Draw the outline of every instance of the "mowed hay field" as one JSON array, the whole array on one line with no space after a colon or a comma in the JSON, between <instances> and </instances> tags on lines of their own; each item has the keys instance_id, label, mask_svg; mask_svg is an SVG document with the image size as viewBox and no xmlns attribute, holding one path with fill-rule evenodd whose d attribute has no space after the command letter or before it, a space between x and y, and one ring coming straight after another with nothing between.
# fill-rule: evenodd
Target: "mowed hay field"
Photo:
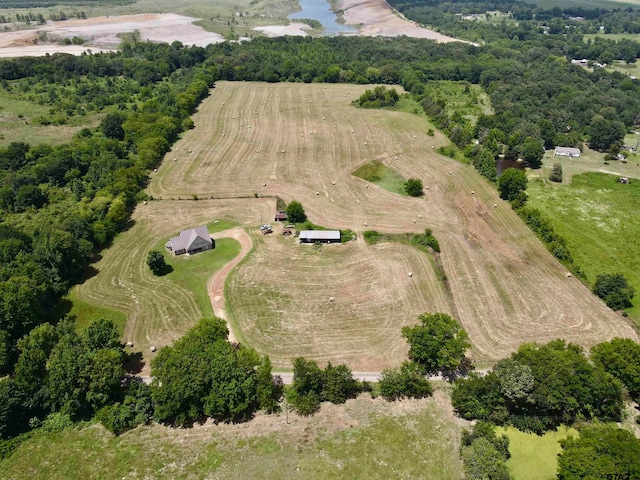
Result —
<instances>
[{"instance_id":1,"label":"mowed hay field","mask_svg":"<svg viewBox=\"0 0 640 480\"><path fill-rule=\"evenodd\" d=\"M443 310L455 315L469 332L477 359L498 359L528 341L545 342L559 337L588 346L617 335L638 338L631 327L596 298L577 279L565 277L566 271L474 169L437 154L432 148L448 143L442 135L427 136L430 126L424 117L392 111L355 109L351 104L368 86L340 85L274 84L219 82L194 117L196 127L177 143L153 179L148 192L157 197L166 198L196 194L201 198L267 195L301 201L312 222L328 227L403 232L432 228L442 247L442 262L448 277L448 295L444 294L427 262L404 246L366 247L362 243L326 246L317 252L284 239L269 238L258 244L254 255L238 267L228 283L228 306L250 344L275 357L308 355L323 359L343 358L359 368L376 368L399 363L404 350L400 327L413 323L417 312ZM420 177L428 188L423 198L406 198L386 191L350 175L358 166L377 159L407 177ZM418 273L410 281L405 277L409 269ZM417 281L418 289L405 285Z\"/></svg>"}]
</instances>

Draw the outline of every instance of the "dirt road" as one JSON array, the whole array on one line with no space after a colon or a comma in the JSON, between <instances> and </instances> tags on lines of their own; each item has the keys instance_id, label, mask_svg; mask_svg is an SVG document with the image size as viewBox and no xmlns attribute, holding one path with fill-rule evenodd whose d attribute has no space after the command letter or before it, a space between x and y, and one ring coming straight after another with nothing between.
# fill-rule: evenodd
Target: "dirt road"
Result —
<instances>
[{"instance_id":1,"label":"dirt road","mask_svg":"<svg viewBox=\"0 0 640 480\"><path fill-rule=\"evenodd\" d=\"M252 242L250 237L244 229L238 227L226 230L212 235L213 239L228 238L232 238L238 241L241 245L241 251L234 259L217 272L210 280L208 286L208 290L214 313L219 318L226 320L229 331L229 341L234 343L238 341L231 324L228 321L225 306L224 287L226 278L233 268L248 254L252 247Z\"/></svg>"}]
</instances>

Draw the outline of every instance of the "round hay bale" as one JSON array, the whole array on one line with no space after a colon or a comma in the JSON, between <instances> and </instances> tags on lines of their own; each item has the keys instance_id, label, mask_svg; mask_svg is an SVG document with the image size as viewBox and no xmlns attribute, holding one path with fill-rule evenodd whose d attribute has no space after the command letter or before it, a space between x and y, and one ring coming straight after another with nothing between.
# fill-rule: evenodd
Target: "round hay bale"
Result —
<instances>
[{"instance_id":1,"label":"round hay bale","mask_svg":"<svg viewBox=\"0 0 640 480\"><path fill-rule=\"evenodd\" d=\"M498 207L498 204L495 204L493 205L495 209L496 208Z\"/></svg>"},{"instance_id":2,"label":"round hay bale","mask_svg":"<svg viewBox=\"0 0 640 480\"><path fill-rule=\"evenodd\" d=\"M568 278L572 277L572 274L568 272L566 274L567 279Z\"/></svg>"},{"instance_id":3,"label":"round hay bale","mask_svg":"<svg viewBox=\"0 0 640 480\"><path fill-rule=\"evenodd\" d=\"M225 133L224 134L223 132L222 137L225 137Z\"/></svg>"},{"instance_id":4,"label":"round hay bale","mask_svg":"<svg viewBox=\"0 0 640 480\"><path fill-rule=\"evenodd\" d=\"M285 152L284 148L282 151L281 149L281 153L285 153Z\"/></svg>"},{"instance_id":5,"label":"round hay bale","mask_svg":"<svg viewBox=\"0 0 640 480\"><path fill-rule=\"evenodd\" d=\"M454 174L450 171L449 174L450 175Z\"/></svg>"},{"instance_id":6,"label":"round hay bale","mask_svg":"<svg viewBox=\"0 0 640 480\"><path fill-rule=\"evenodd\" d=\"M261 150L256 150L256 153L259 153L260 151Z\"/></svg>"},{"instance_id":7,"label":"round hay bale","mask_svg":"<svg viewBox=\"0 0 640 480\"><path fill-rule=\"evenodd\" d=\"M408 272L408 277L412 277L413 276L413 272Z\"/></svg>"},{"instance_id":8,"label":"round hay bale","mask_svg":"<svg viewBox=\"0 0 640 480\"><path fill-rule=\"evenodd\" d=\"M431 148L434 149L435 149L435 148L434 144Z\"/></svg>"},{"instance_id":9,"label":"round hay bale","mask_svg":"<svg viewBox=\"0 0 640 480\"><path fill-rule=\"evenodd\" d=\"M412 221L413 224L416 224L416 220L414 218Z\"/></svg>"},{"instance_id":10,"label":"round hay bale","mask_svg":"<svg viewBox=\"0 0 640 480\"><path fill-rule=\"evenodd\" d=\"M267 182L263 183L263 187L266 187L267 184L265 183Z\"/></svg>"},{"instance_id":11,"label":"round hay bale","mask_svg":"<svg viewBox=\"0 0 640 480\"><path fill-rule=\"evenodd\" d=\"M126 346L130 348L133 347L134 343L133 345L133 342L130 341L126 343Z\"/></svg>"},{"instance_id":12,"label":"round hay bale","mask_svg":"<svg viewBox=\"0 0 640 480\"><path fill-rule=\"evenodd\" d=\"M153 171L156 172L159 170L156 168L155 167Z\"/></svg>"},{"instance_id":13,"label":"round hay bale","mask_svg":"<svg viewBox=\"0 0 640 480\"><path fill-rule=\"evenodd\" d=\"M473 195L476 193L473 191L471 191L471 194Z\"/></svg>"},{"instance_id":14,"label":"round hay bale","mask_svg":"<svg viewBox=\"0 0 640 480\"><path fill-rule=\"evenodd\" d=\"M364 187L368 189L369 187L369 185L364 185L366 186Z\"/></svg>"},{"instance_id":15,"label":"round hay bale","mask_svg":"<svg viewBox=\"0 0 640 480\"><path fill-rule=\"evenodd\" d=\"M364 225L366 228L368 225L368 223L365 222Z\"/></svg>"},{"instance_id":16,"label":"round hay bale","mask_svg":"<svg viewBox=\"0 0 640 480\"><path fill-rule=\"evenodd\" d=\"M414 135L414 139L417 138L417 135Z\"/></svg>"},{"instance_id":17,"label":"round hay bale","mask_svg":"<svg viewBox=\"0 0 640 480\"><path fill-rule=\"evenodd\" d=\"M302 137L304 137L304 134L299 135Z\"/></svg>"},{"instance_id":18,"label":"round hay bale","mask_svg":"<svg viewBox=\"0 0 640 480\"><path fill-rule=\"evenodd\" d=\"M147 201L145 201L147 200L143 201L143 205L147 205Z\"/></svg>"},{"instance_id":19,"label":"round hay bale","mask_svg":"<svg viewBox=\"0 0 640 480\"><path fill-rule=\"evenodd\" d=\"M329 302L333 303L335 300L335 298L334 297L330 297L329 300Z\"/></svg>"},{"instance_id":20,"label":"round hay bale","mask_svg":"<svg viewBox=\"0 0 640 480\"><path fill-rule=\"evenodd\" d=\"M318 197L319 193L317 190L315 193Z\"/></svg>"},{"instance_id":21,"label":"round hay bale","mask_svg":"<svg viewBox=\"0 0 640 480\"><path fill-rule=\"evenodd\" d=\"M325 120L325 117L321 118L324 120Z\"/></svg>"},{"instance_id":22,"label":"round hay bale","mask_svg":"<svg viewBox=\"0 0 640 480\"><path fill-rule=\"evenodd\" d=\"M369 124L365 123L364 122L364 126L367 126Z\"/></svg>"},{"instance_id":23,"label":"round hay bale","mask_svg":"<svg viewBox=\"0 0 640 480\"><path fill-rule=\"evenodd\" d=\"M420 214L417 216L421 219L422 219L422 215Z\"/></svg>"},{"instance_id":24,"label":"round hay bale","mask_svg":"<svg viewBox=\"0 0 640 480\"><path fill-rule=\"evenodd\" d=\"M364 142L364 145L366 146L369 144L366 142Z\"/></svg>"},{"instance_id":25,"label":"round hay bale","mask_svg":"<svg viewBox=\"0 0 640 480\"><path fill-rule=\"evenodd\" d=\"M429 190L429 186L426 186L425 189L428 190Z\"/></svg>"},{"instance_id":26,"label":"round hay bale","mask_svg":"<svg viewBox=\"0 0 640 480\"><path fill-rule=\"evenodd\" d=\"M153 345L150 347L150 351L152 352L155 352L157 350L155 345Z\"/></svg>"},{"instance_id":27,"label":"round hay bale","mask_svg":"<svg viewBox=\"0 0 640 480\"><path fill-rule=\"evenodd\" d=\"M334 181L332 181L332 185L335 185L337 183Z\"/></svg>"}]
</instances>

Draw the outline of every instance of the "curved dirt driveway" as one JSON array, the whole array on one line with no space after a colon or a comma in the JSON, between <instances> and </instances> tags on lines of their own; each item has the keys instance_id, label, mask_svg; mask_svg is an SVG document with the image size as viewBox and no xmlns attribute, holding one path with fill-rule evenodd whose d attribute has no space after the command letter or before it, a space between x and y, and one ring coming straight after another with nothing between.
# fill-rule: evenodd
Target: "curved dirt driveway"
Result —
<instances>
[{"instance_id":1,"label":"curved dirt driveway","mask_svg":"<svg viewBox=\"0 0 640 480\"><path fill-rule=\"evenodd\" d=\"M237 256L214 274L208 283L208 291L214 313L219 318L226 320L229 331L229 342L237 342L237 338L227 318L225 307L224 287L226 278L231 271L249 252L253 245L251 238L245 230L239 227L233 228L212 234L212 238L216 239L225 238L232 238L238 241L241 246L241 251Z\"/></svg>"}]
</instances>

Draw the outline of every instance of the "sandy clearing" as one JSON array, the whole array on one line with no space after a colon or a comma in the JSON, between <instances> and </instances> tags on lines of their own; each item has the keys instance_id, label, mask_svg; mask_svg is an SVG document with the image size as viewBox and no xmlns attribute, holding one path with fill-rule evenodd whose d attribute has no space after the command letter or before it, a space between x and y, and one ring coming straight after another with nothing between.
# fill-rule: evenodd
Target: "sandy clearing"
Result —
<instances>
[{"instance_id":1,"label":"sandy clearing","mask_svg":"<svg viewBox=\"0 0 640 480\"><path fill-rule=\"evenodd\" d=\"M342 10L346 25L361 26L357 35L366 36L379 36L392 37L404 35L415 38L433 39L440 43L462 41L422 27L416 23L408 20L395 11L383 0L337 0L337 10Z\"/></svg>"},{"instance_id":2,"label":"sandy clearing","mask_svg":"<svg viewBox=\"0 0 640 480\"><path fill-rule=\"evenodd\" d=\"M208 285L208 290L214 312L217 317L226 320L229 331L228 338L230 342L237 343L238 341L231 324L229 323L225 308L224 286L226 278L233 268L248 254L252 247L252 243L251 238L244 229L237 227L235 228L216 233L211 236L215 239L224 238L232 238L238 241L241 246L241 251L232 261L228 263L211 278Z\"/></svg>"},{"instance_id":3,"label":"sandy clearing","mask_svg":"<svg viewBox=\"0 0 640 480\"><path fill-rule=\"evenodd\" d=\"M308 32L304 31L310 29L311 27L303 23L295 22L285 26L281 25L258 27L253 28L253 30L261 32L269 37L288 36L308 36Z\"/></svg>"},{"instance_id":4,"label":"sandy clearing","mask_svg":"<svg viewBox=\"0 0 640 480\"><path fill-rule=\"evenodd\" d=\"M77 55L88 49L111 50L116 49L121 41L117 34L139 32L141 41L168 42L179 41L186 45L205 46L212 43L218 43L226 40L221 35L207 31L193 24L197 18L174 14L141 14L68 20L60 22L49 22L45 25L26 30L0 32L0 57L23 56L35 56L63 52ZM58 40L75 36L85 39L85 44L81 46L54 44ZM46 34L49 44L39 41L36 45L36 40L40 34Z\"/></svg>"}]
</instances>

